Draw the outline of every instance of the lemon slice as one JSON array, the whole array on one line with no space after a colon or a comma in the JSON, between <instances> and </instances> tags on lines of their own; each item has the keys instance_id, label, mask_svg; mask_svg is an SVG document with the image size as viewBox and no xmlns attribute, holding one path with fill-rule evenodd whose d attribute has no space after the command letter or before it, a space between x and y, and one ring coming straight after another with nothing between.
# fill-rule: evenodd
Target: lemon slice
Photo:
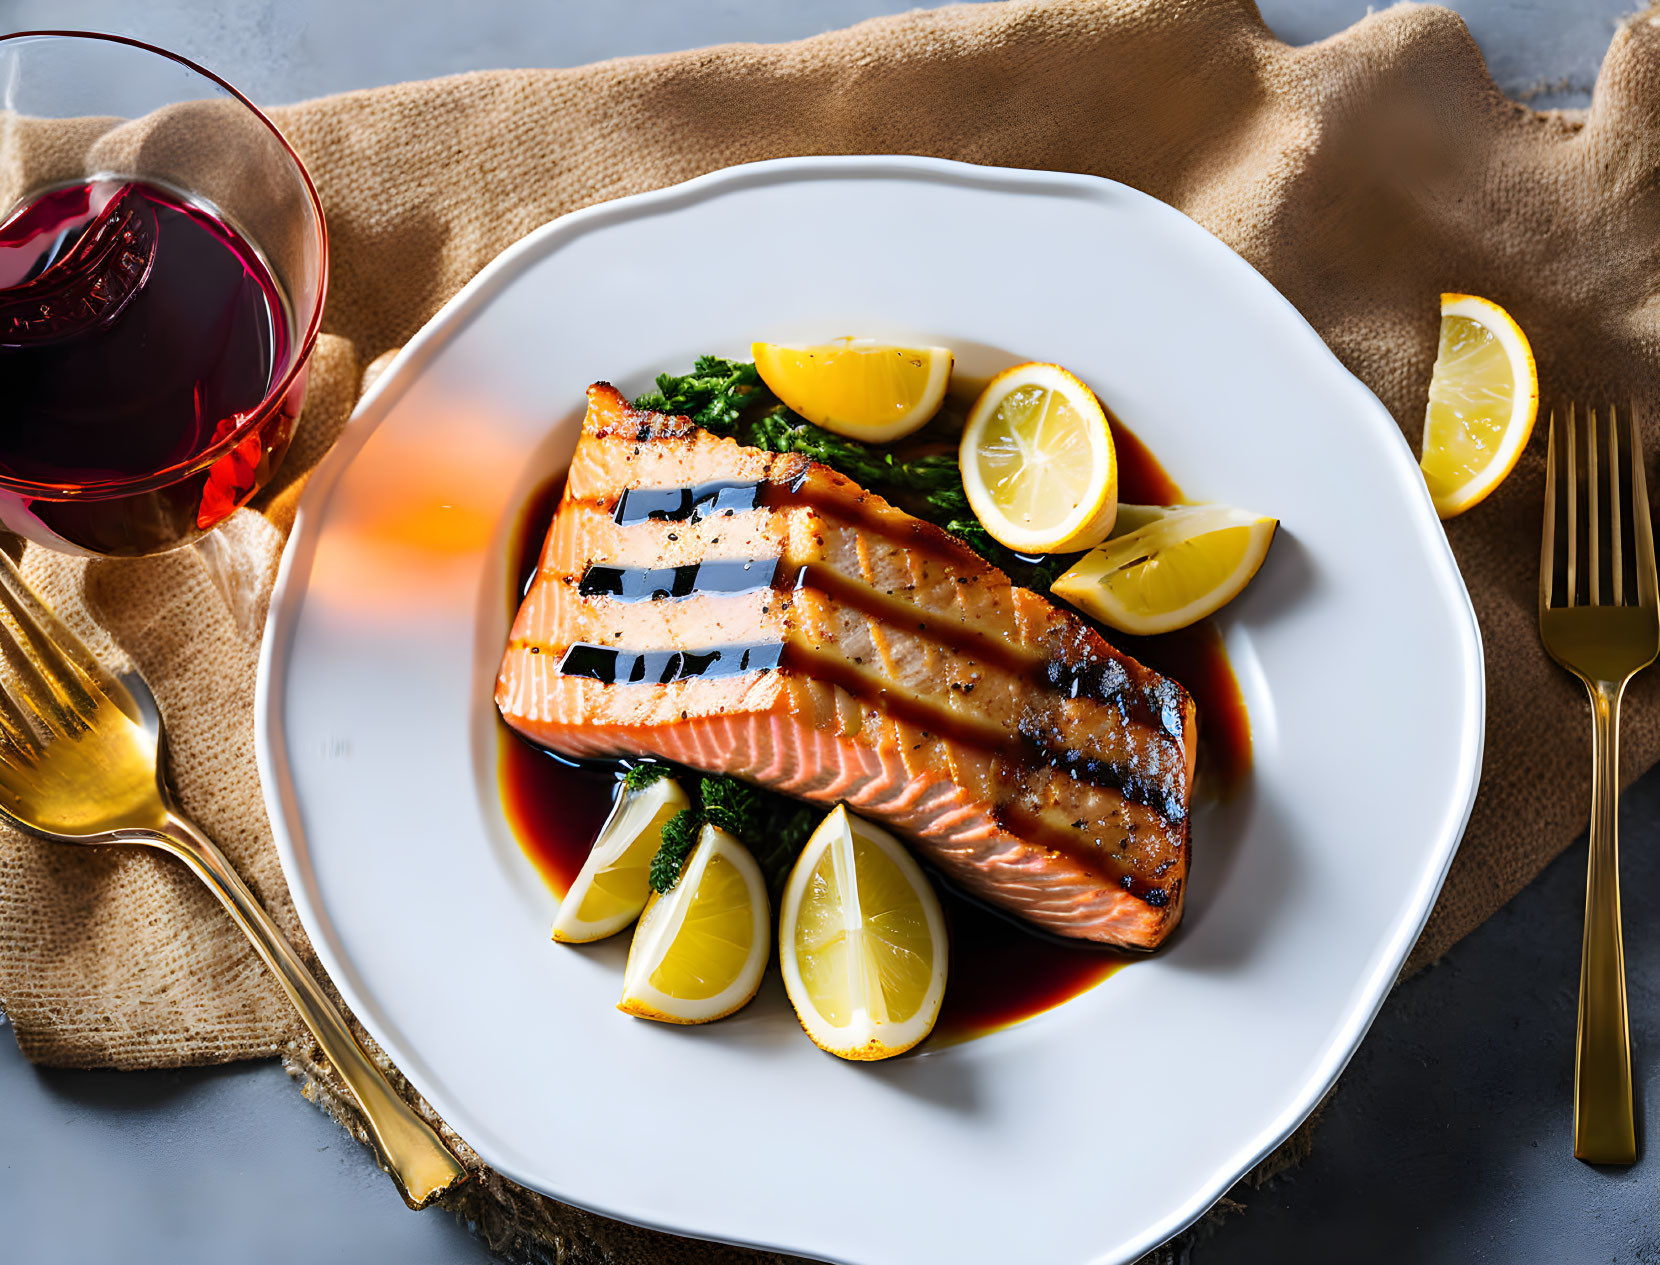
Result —
<instances>
[{"instance_id":1,"label":"lemon slice","mask_svg":"<svg viewBox=\"0 0 1660 1265\"><path fill-rule=\"evenodd\" d=\"M1104 540L1113 526L1117 505L1117 462L1108 421L1096 397L1084 383L1056 364L1027 363L1002 372L986 386L970 412L960 444L960 467L969 504L987 532L1006 547L1025 552L1063 552L1088 548Z\"/></svg>"},{"instance_id":2,"label":"lemon slice","mask_svg":"<svg viewBox=\"0 0 1660 1265\"><path fill-rule=\"evenodd\" d=\"M780 958L786 991L807 1034L821 1048L848 1060L886 1059L912 1048L931 1032L943 1000L947 974L947 935L940 904L920 868L893 836L838 807L817 828L794 865L784 890L779 931Z\"/></svg>"},{"instance_id":3,"label":"lemon slice","mask_svg":"<svg viewBox=\"0 0 1660 1265\"><path fill-rule=\"evenodd\" d=\"M679 1024L705 1023L727 1016L747 1004L757 992L770 952L770 911L763 876L753 857L731 834L706 824L676 883L665 896L652 895L637 925L625 969L623 995L618 1008L632 1015Z\"/></svg>"},{"instance_id":4,"label":"lemon slice","mask_svg":"<svg viewBox=\"0 0 1660 1265\"><path fill-rule=\"evenodd\" d=\"M552 939L566 943L590 942L617 933L639 916L651 894L648 881L650 864L660 845L662 827L691 802L675 780L663 777L638 791L622 790L583 865L562 902L552 928Z\"/></svg>"},{"instance_id":5,"label":"lemon slice","mask_svg":"<svg viewBox=\"0 0 1660 1265\"><path fill-rule=\"evenodd\" d=\"M921 428L938 410L948 386L953 362L953 352L942 347L903 348L863 339L845 338L823 346L791 347L761 342L752 343L752 355L760 377L779 400L806 419L839 434L870 443L888 443Z\"/></svg>"},{"instance_id":6,"label":"lemon slice","mask_svg":"<svg viewBox=\"0 0 1660 1265\"><path fill-rule=\"evenodd\" d=\"M1054 582L1051 592L1115 629L1134 635L1151 635L1183 628L1215 612L1240 592L1260 568L1278 525L1277 520L1224 506L1202 505L1169 507L1125 507L1125 518L1141 525L1100 545Z\"/></svg>"},{"instance_id":7,"label":"lemon slice","mask_svg":"<svg viewBox=\"0 0 1660 1265\"><path fill-rule=\"evenodd\" d=\"M1443 294L1439 348L1432 376L1425 419L1421 467L1439 517L1449 519L1481 501L1510 473L1528 442L1537 412L1538 384L1535 361L1525 335L1505 310L1488 300L1464 294Z\"/></svg>"}]
</instances>

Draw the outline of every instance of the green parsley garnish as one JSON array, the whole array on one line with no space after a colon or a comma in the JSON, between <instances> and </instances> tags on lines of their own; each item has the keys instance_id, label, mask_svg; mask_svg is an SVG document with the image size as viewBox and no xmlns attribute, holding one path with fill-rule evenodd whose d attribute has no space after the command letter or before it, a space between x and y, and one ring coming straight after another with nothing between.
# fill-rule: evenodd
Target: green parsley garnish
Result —
<instances>
[{"instance_id":1,"label":"green parsley garnish","mask_svg":"<svg viewBox=\"0 0 1660 1265\"><path fill-rule=\"evenodd\" d=\"M655 761L642 761L630 766L623 779L625 789L632 792L641 791L658 781L674 777L674 768L670 765Z\"/></svg>"},{"instance_id":2,"label":"green parsley garnish","mask_svg":"<svg viewBox=\"0 0 1660 1265\"><path fill-rule=\"evenodd\" d=\"M670 771L685 786L696 788L693 805L672 817L662 830L661 843L649 869L648 880L653 891L665 894L677 882L705 822L736 837L756 858L774 895L780 890L790 868L824 811L722 775L699 775L666 763L654 763L651 767ZM654 778L670 774L657 772Z\"/></svg>"},{"instance_id":3,"label":"green parsley garnish","mask_svg":"<svg viewBox=\"0 0 1660 1265\"><path fill-rule=\"evenodd\" d=\"M688 808L679 812L662 827L660 847L654 855L648 871L648 881L652 890L661 894L669 891L678 880L687 858L695 846L703 824L703 819L697 808Z\"/></svg>"}]
</instances>

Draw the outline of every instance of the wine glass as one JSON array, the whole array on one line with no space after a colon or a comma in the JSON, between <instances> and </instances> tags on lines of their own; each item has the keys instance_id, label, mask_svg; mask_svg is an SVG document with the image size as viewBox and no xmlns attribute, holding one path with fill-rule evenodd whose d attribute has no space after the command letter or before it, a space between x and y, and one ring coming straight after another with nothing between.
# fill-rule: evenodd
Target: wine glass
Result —
<instances>
[{"instance_id":1,"label":"wine glass","mask_svg":"<svg viewBox=\"0 0 1660 1265\"><path fill-rule=\"evenodd\" d=\"M183 58L128 38L84 32L28 32L0 37L0 525L52 549L85 555L130 557L195 545L240 628L250 631L255 593L216 527L268 482L287 451L304 398L308 364L322 318L328 266L327 234L316 190L298 157L268 118L230 84Z\"/></svg>"}]
</instances>

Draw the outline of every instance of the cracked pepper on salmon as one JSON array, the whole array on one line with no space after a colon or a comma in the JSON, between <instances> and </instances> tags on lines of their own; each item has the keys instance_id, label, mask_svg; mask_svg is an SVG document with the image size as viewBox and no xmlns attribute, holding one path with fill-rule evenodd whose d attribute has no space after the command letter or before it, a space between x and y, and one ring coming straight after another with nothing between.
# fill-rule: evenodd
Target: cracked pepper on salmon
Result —
<instances>
[{"instance_id":1,"label":"cracked pepper on salmon","mask_svg":"<svg viewBox=\"0 0 1660 1265\"><path fill-rule=\"evenodd\" d=\"M1087 622L1012 582L955 537L799 454L774 454L708 433L685 418L634 410L611 385L595 384L561 500L512 628L495 695L504 719L527 738L575 759L655 756L832 807L837 801L899 833L925 859L971 894L1057 934L1131 948L1155 948L1180 920L1188 866L1190 806L1197 738L1194 702L1180 686L1113 649Z\"/></svg>"}]
</instances>

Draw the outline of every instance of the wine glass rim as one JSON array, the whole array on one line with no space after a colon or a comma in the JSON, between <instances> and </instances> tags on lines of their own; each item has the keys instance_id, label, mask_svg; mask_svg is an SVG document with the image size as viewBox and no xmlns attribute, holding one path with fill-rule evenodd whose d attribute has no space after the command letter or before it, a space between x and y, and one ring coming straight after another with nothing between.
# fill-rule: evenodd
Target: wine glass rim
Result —
<instances>
[{"instance_id":1,"label":"wine glass rim","mask_svg":"<svg viewBox=\"0 0 1660 1265\"><path fill-rule=\"evenodd\" d=\"M101 500L153 490L182 480L213 464L259 427L307 367L320 330L329 281L329 237L321 200L311 175L296 150L268 115L242 92L219 75L184 56L128 36L85 30L41 29L0 34L0 46L31 38L87 39L129 46L175 62L214 84L245 107L270 132L292 161L311 204L318 246L316 297L297 351L285 373L269 387L257 405L246 412L243 422L220 440L186 460L145 474L71 485L29 480L0 473L0 488L34 499L51 500Z\"/></svg>"}]
</instances>

